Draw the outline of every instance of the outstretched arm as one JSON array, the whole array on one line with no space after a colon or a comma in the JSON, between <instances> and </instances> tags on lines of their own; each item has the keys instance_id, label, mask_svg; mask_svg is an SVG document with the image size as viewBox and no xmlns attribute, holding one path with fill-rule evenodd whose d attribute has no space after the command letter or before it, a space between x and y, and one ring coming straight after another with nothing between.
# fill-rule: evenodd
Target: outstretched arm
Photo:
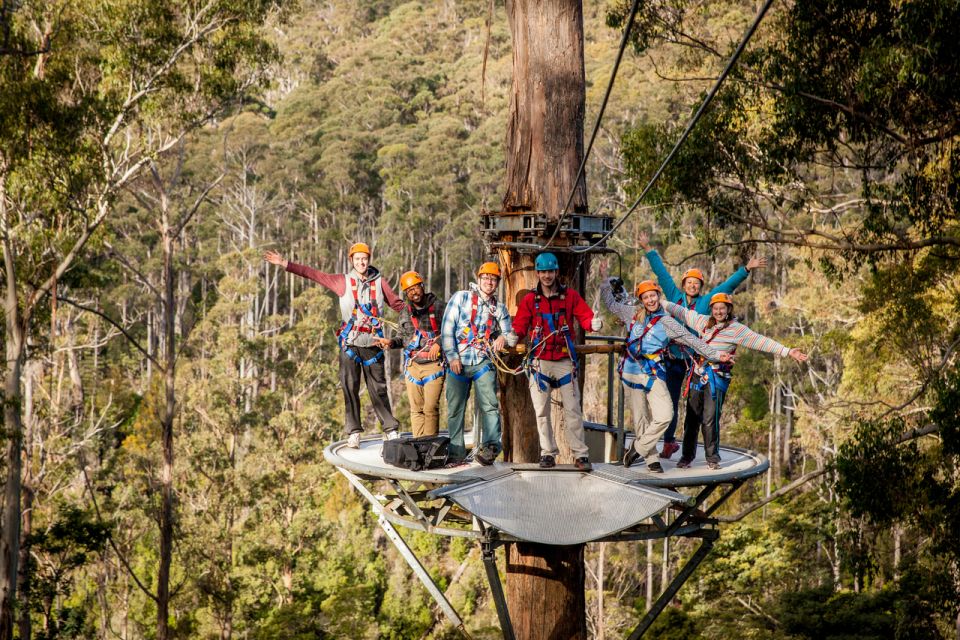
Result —
<instances>
[{"instance_id":1,"label":"outstretched arm","mask_svg":"<svg viewBox=\"0 0 960 640\"><path fill-rule=\"evenodd\" d=\"M664 310L679 321L698 331L702 331L709 319L709 317L687 308L669 301L665 300L661 303Z\"/></svg>"},{"instance_id":2,"label":"outstretched arm","mask_svg":"<svg viewBox=\"0 0 960 640\"><path fill-rule=\"evenodd\" d=\"M395 311L399 313L404 307L404 303L385 279L381 279L383 293L386 303Z\"/></svg>"},{"instance_id":3,"label":"outstretched arm","mask_svg":"<svg viewBox=\"0 0 960 640\"><path fill-rule=\"evenodd\" d=\"M661 322L669 338L673 341L689 347L709 360L715 362L726 362L731 360L730 353L720 352L686 330L675 319L666 316Z\"/></svg>"},{"instance_id":4,"label":"outstretched arm","mask_svg":"<svg viewBox=\"0 0 960 640\"><path fill-rule=\"evenodd\" d=\"M616 300L613 294L610 279L602 281L600 288L600 292L601 298L606 307L627 325L632 320L636 311L636 307L622 303Z\"/></svg>"},{"instance_id":5,"label":"outstretched arm","mask_svg":"<svg viewBox=\"0 0 960 640\"><path fill-rule=\"evenodd\" d=\"M279 253L272 251L266 251L263 256L266 261L272 264L283 267L287 271L294 274L314 281L330 290L338 296L342 296L346 290L346 286L345 277L341 274L328 274L312 268L292 262L283 258Z\"/></svg>"}]
</instances>

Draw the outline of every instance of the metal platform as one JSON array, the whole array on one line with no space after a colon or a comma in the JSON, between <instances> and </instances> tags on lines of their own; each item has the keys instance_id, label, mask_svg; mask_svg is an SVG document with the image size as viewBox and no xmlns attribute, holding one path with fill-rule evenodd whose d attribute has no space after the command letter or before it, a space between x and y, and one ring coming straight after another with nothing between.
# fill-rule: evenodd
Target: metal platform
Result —
<instances>
[{"instance_id":1,"label":"metal platform","mask_svg":"<svg viewBox=\"0 0 960 640\"><path fill-rule=\"evenodd\" d=\"M748 479L766 471L768 464L766 456L736 447L720 446L721 468L717 470L709 470L701 454L688 469L677 469L676 460L661 460L665 472L661 474L648 473L642 462L626 469L619 463L594 463L594 473L607 474L648 485L667 488L694 487ZM359 450L346 447L346 441L335 442L326 448L323 456L333 466L345 469L361 477L372 479L398 480L440 485L461 483L476 479L481 479L502 469L528 468L532 465L513 465L498 461L491 467L484 467L476 463L454 468L419 471L411 471L386 464L381 457L382 437L378 434L363 438ZM625 446L630 446L633 435L627 434Z\"/></svg>"},{"instance_id":2,"label":"metal platform","mask_svg":"<svg viewBox=\"0 0 960 640\"><path fill-rule=\"evenodd\" d=\"M327 446L323 454L371 505L384 531L450 621L466 639L470 637L461 618L397 532L394 525L441 535L474 538L481 546L484 565L505 640L514 637L495 559L496 548L510 542L530 542L549 545L574 545L589 542L630 541L667 538L673 536L700 539L701 545L669 584L629 637L639 639L709 552L719 533L713 513L746 481L767 471L768 460L758 453L733 447L720 447L721 469L710 470L701 456L689 469L678 469L675 461L661 460L666 473L652 474L642 462L626 470L620 463L595 462L591 471L583 472L568 464L544 471L535 464L511 464L497 461L489 467L475 463L427 471L412 471L385 464L381 458L382 436L376 435L362 439L360 448L349 448L344 440ZM594 427L623 446L630 446L633 439L609 427ZM662 515L665 510L676 515Z\"/></svg>"}]
</instances>

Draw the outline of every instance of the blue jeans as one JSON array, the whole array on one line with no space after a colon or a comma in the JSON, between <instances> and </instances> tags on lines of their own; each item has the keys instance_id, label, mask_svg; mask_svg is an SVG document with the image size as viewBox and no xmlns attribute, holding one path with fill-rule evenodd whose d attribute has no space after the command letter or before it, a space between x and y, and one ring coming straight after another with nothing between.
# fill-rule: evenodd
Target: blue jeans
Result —
<instances>
[{"instance_id":1,"label":"blue jeans","mask_svg":"<svg viewBox=\"0 0 960 640\"><path fill-rule=\"evenodd\" d=\"M447 375L446 396L448 407L448 428L450 440L449 451L450 459L463 459L466 454L463 430L465 409L472 385L476 391L476 399L481 415L481 432L480 445L495 454L501 450L501 429L499 407L497 392L497 371L492 368L471 382L463 381L452 375ZM463 365L462 377L469 378L489 364L485 362L477 365Z\"/></svg>"},{"instance_id":2,"label":"blue jeans","mask_svg":"<svg viewBox=\"0 0 960 640\"><path fill-rule=\"evenodd\" d=\"M668 359L665 361L666 375L666 382L673 406L673 417L663 437L665 442L675 442L676 438L675 434L677 426L677 421L679 402L681 395L683 383L688 370L686 359Z\"/></svg>"}]
</instances>

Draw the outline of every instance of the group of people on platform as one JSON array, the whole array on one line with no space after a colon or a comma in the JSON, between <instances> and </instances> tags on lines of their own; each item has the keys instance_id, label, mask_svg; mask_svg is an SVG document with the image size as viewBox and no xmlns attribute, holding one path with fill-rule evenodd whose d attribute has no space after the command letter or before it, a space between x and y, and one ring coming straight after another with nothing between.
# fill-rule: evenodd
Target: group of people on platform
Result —
<instances>
[{"instance_id":1,"label":"group of people on platform","mask_svg":"<svg viewBox=\"0 0 960 640\"><path fill-rule=\"evenodd\" d=\"M550 418L552 392L558 391L563 405L565 436L579 470L591 469L584 433L573 323L588 331L602 330L602 321L575 290L558 282L559 262L554 253L542 252L534 259L538 285L521 299L514 319L497 296L501 273L496 262L483 262L468 289L455 293L447 303L424 287L423 277L411 270L399 278L403 301L370 263L371 249L364 243L355 243L348 252L352 268L345 274L329 274L286 260L278 252L266 251L263 259L328 288L338 296L342 322L338 333L340 376L345 405L345 427L348 447L358 448L363 430L360 414L360 378L364 377L370 399L387 439L399 438L399 423L391 411L384 366L385 349L403 348L403 366L414 437L431 436L439 432L440 400L446 390L450 458L453 465L469 460L464 438L465 407L473 389L481 423L480 435L471 458L482 465L491 465L501 451L501 429L496 372L505 366L498 353L526 338L529 344L524 367L536 416L542 469L554 467L559 451ZM649 472L663 473L659 458L669 459L679 448L675 434L680 396L686 396L687 407L679 469L689 467L695 458L698 433L702 433L708 467L719 468L719 423L724 397L730 382L736 348L740 346L805 361L807 355L754 332L734 318L732 293L764 259L752 259L723 283L704 294L705 275L696 268L684 273L678 287L644 234L639 238L660 286L648 280L635 287L636 305L622 299L622 282L601 272L600 296L607 308L629 327L618 369L633 415L636 438L622 460L627 468L644 458ZM400 314L398 335L387 337L383 313L387 306ZM656 451L661 436L665 445Z\"/></svg>"}]
</instances>

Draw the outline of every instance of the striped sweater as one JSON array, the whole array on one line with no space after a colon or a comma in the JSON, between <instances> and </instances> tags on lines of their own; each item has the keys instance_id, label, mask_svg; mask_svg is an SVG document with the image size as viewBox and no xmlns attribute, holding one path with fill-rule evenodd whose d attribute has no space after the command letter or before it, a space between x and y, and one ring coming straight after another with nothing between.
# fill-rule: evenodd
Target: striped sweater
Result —
<instances>
[{"instance_id":1,"label":"striped sweater","mask_svg":"<svg viewBox=\"0 0 960 640\"><path fill-rule=\"evenodd\" d=\"M776 341L753 331L746 326L736 321L726 323L718 330L721 325L716 325L708 329L707 324L711 317L686 308L665 300L662 305L667 312L691 328L695 329L703 340L719 351L734 352L737 346L786 357L791 349Z\"/></svg>"}]
</instances>

